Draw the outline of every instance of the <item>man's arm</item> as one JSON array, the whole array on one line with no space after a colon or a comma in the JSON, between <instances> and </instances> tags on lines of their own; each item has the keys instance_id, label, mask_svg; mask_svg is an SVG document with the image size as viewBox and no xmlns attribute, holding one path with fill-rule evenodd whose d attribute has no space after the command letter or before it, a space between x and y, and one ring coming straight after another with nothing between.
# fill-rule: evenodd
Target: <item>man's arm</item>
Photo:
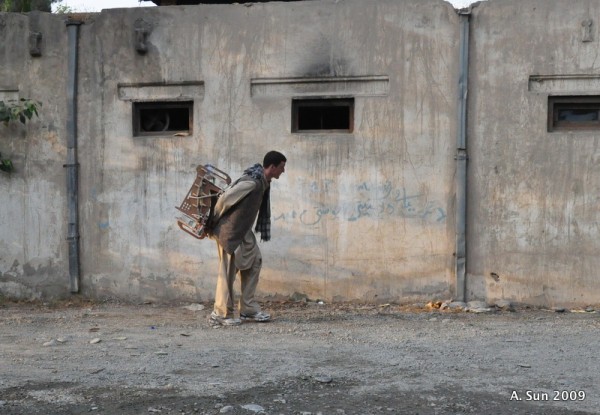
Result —
<instances>
[{"instance_id":1,"label":"man's arm","mask_svg":"<svg viewBox=\"0 0 600 415\"><path fill-rule=\"evenodd\" d=\"M256 185L254 181L249 180L247 181L242 181L227 189L219 198L215 207L214 216L214 221L218 220L219 218L246 196L255 189Z\"/></svg>"}]
</instances>

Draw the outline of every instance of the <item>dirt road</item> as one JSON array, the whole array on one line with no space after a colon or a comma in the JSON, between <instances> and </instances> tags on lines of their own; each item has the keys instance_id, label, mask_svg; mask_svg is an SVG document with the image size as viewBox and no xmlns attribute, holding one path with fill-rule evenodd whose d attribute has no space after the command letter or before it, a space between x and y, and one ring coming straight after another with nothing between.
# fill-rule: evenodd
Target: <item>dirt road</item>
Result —
<instances>
[{"instance_id":1,"label":"dirt road","mask_svg":"<svg viewBox=\"0 0 600 415\"><path fill-rule=\"evenodd\" d=\"M4 303L0 308L0 414L107 414L111 415L164 414L455 414L600 414L600 363L597 357L600 346L600 313L529 310L483 313L451 312L414 307L359 305L332 305L309 302L264 304L276 318L270 323L246 323L239 327L212 329L206 323L209 306L199 312L172 306L77 303L52 305Z\"/></svg>"}]
</instances>

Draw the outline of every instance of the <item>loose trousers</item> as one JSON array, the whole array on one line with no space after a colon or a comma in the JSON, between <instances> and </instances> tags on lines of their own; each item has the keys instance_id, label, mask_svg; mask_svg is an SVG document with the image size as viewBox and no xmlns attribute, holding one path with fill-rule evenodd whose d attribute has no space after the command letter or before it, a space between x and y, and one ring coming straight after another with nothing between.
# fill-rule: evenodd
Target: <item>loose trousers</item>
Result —
<instances>
[{"instance_id":1,"label":"loose trousers","mask_svg":"<svg viewBox=\"0 0 600 415\"><path fill-rule=\"evenodd\" d=\"M250 315L255 314L261 310L260 306L255 299L255 292L258 284L260 271L262 266L262 257L254 234L251 229L244 237L242 242L238 248L230 256L217 241L217 245L219 256L219 269L215 297L214 310L220 317L233 317L234 311L234 284L238 271L241 277L241 295L239 303L239 309L240 313Z\"/></svg>"}]
</instances>

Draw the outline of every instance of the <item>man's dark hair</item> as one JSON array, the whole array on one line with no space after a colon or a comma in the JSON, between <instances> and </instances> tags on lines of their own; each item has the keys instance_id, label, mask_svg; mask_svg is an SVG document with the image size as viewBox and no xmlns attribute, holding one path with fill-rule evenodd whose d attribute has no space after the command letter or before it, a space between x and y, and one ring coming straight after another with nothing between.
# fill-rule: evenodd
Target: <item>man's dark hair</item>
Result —
<instances>
[{"instance_id":1,"label":"man's dark hair","mask_svg":"<svg viewBox=\"0 0 600 415\"><path fill-rule=\"evenodd\" d=\"M270 166L271 165L277 166L282 162L286 162L287 160L285 156L281 153L277 151L270 151L264 156L263 165L264 169Z\"/></svg>"}]
</instances>

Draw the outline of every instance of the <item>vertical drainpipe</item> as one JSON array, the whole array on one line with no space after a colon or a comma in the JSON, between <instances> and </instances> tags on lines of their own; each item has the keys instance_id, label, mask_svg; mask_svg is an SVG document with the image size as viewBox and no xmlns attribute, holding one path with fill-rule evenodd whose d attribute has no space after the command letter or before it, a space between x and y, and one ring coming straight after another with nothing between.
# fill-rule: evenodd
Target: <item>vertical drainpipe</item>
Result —
<instances>
[{"instance_id":1,"label":"vertical drainpipe","mask_svg":"<svg viewBox=\"0 0 600 415\"><path fill-rule=\"evenodd\" d=\"M460 21L460 63L458 87L459 91L458 104L458 130L456 160L456 175L455 179L456 195L456 227L455 232L456 242L455 264L456 286L456 300L465 302L467 298L466 291L466 266L467 262L466 239L467 209L467 162L468 158L467 147L467 109L468 75L469 37L471 7L459 11Z\"/></svg>"},{"instance_id":2,"label":"vertical drainpipe","mask_svg":"<svg viewBox=\"0 0 600 415\"><path fill-rule=\"evenodd\" d=\"M79 292L80 262L79 255L79 226L78 203L78 171L77 148L77 77L78 43L79 27L83 22L69 19L66 23L68 34L68 70L67 93L67 161L64 166L67 170L68 225L69 266L70 286L70 292L75 293Z\"/></svg>"}]
</instances>

